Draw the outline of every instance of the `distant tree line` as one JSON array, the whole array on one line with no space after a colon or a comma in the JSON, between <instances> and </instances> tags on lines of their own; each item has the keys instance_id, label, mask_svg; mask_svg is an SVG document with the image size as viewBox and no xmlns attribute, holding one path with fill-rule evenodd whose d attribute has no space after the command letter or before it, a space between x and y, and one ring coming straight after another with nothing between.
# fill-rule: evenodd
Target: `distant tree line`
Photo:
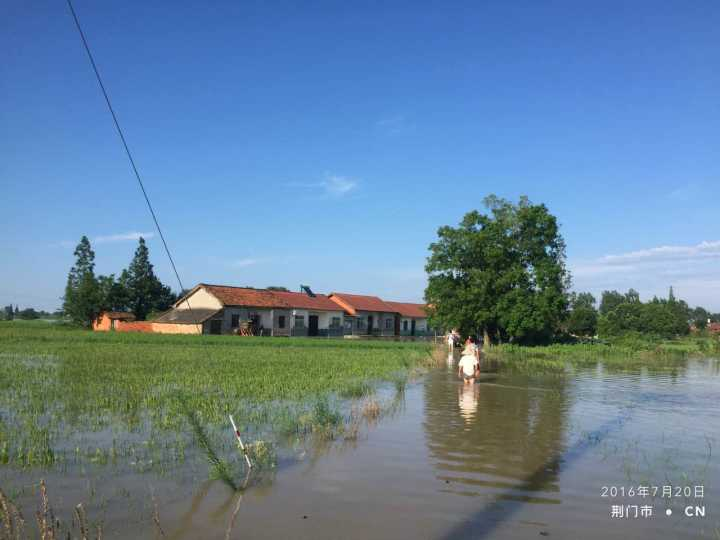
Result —
<instances>
[{"instance_id":1,"label":"distant tree line","mask_svg":"<svg viewBox=\"0 0 720 540\"><path fill-rule=\"evenodd\" d=\"M598 309L593 294L570 292L570 275L565 265L565 244L556 219L544 205L532 204L525 196L516 204L492 195L483 200L488 213L473 211L465 215L458 227L445 226L438 229L438 240L431 244L426 267L429 282L424 295L430 311L430 323L433 327L448 329L455 328L467 335L481 335L486 344L509 342L530 345L590 336L613 337L633 333L668 338L687 334L692 326L703 329L708 319L720 321L720 314L712 314L700 307L690 308L685 301L676 299L671 287L668 299L653 298L650 302L641 303L638 292L632 289L624 294L614 291L603 291Z\"/></svg>"},{"instance_id":2,"label":"distant tree line","mask_svg":"<svg viewBox=\"0 0 720 540\"><path fill-rule=\"evenodd\" d=\"M95 267L95 254L87 237L83 235L74 252L76 260L68 275L63 302L63 312L72 322L89 328L103 311L123 311L132 312L138 320L145 320L151 313L167 310L175 301L177 297L168 286L164 285L155 274L149 259L149 251L143 237L139 238L138 246L128 268L123 270L117 278L114 274L96 276L94 271Z\"/></svg>"},{"instance_id":3,"label":"distant tree line","mask_svg":"<svg viewBox=\"0 0 720 540\"><path fill-rule=\"evenodd\" d=\"M570 313L568 318L567 331L575 336L592 336L597 335L602 338L616 337L631 334L641 334L664 338L670 338L688 334L692 326L699 330L705 329L708 321L720 321L720 313L712 313L701 307L690 308L686 302L675 297L671 286L667 299L655 297L647 302L641 302L638 291L631 289L624 294L615 290L603 291L598 309L595 308L595 299L589 292L572 296Z\"/></svg>"},{"instance_id":4,"label":"distant tree line","mask_svg":"<svg viewBox=\"0 0 720 540\"><path fill-rule=\"evenodd\" d=\"M30 307L22 309L16 304L14 308L11 303L10 305L4 307L0 314L0 318L7 320L21 319L24 320L44 319L57 318L63 315L57 311L52 313L42 310L37 310Z\"/></svg>"}]
</instances>

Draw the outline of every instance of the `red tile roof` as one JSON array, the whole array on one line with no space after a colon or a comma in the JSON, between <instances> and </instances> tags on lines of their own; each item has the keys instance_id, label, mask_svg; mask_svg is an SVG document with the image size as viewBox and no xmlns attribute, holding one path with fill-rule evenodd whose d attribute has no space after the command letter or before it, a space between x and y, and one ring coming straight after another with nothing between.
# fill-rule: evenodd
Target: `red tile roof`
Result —
<instances>
[{"instance_id":1,"label":"red tile roof","mask_svg":"<svg viewBox=\"0 0 720 540\"><path fill-rule=\"evenodd\" d=\"M197 288L203 288L209 292L219 300L223 305L259 307L288 307L274 296L272 292L267 290L229 286L201 284Z\"/></svg>"},{"instance_id":2,"label":"red tile roof","mask_svg":"<svg viewBox=\"0 0 720 540\"><path fill-rule=\"evenodd\" d=\"M387 312L393 313L397 311L378 297L343 293L331 293L330 298L347 311L351 315L356 315L357 311Z\"/></svg>"},{"instance_id":3,"label":"red tile roof","mask_svg":"<svg viewBox=\"0 0 720 540\"><path fill-rule=\"evenodd\" d=\"M328 296L316 293L315 297L311 297L304 293L294 292L273 291L272 294L281 299L293 308L302 309L332 311L342 311L342 308L332 301Z\"/></svg>"},{"instance_id":4,"label":"red tile roof","mask_svg":"<svg viewBox=\"0 0 720 540\"><path fill-rule=\"evenodd\" d=\"M426 304L408 303L385 301L385 303L392 307L394 311L398 312L402 316L416 318L427 318Z\"/></svg>"},{"instance_id":5,"label":"red tile roof","mask_svg":"<svg viewBox=\"0 0 720 540\"><path fill-rule=\"evenodd\" d=\"M274 308L293 309L303 309L329 311L341 311L340 307L326 296L321 294L311 297L304 293L275 291L260 289L215 285L201 284L197 287L202 287L212 294L225 306L240 306Z\"/></svg>"}]
</instances>

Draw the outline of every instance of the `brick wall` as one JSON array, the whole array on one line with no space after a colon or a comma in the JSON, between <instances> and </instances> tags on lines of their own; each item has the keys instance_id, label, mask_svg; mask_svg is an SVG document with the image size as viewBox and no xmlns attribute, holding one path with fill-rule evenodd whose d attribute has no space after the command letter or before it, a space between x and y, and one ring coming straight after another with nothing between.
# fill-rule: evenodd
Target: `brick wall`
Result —
<instances>
[{"instance_id":1,"label":"brick wall","mask_svg":"<svg viewBox=\"0 0 720 540\"><path fill-rule=\"evenodd\" d=\"M131 322L127 321L116 321L115 326L115 331L120 332L134 332L153 333L153 323L150 321L135 321Z\"/></svg>"}]
</instances>

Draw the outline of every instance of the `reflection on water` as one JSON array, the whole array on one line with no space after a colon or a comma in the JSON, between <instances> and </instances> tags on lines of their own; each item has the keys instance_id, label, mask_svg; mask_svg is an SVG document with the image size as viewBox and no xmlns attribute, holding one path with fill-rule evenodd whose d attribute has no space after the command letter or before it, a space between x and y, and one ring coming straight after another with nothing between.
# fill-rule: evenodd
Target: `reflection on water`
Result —
<instances>
[{"instance_id":1,"label":"reflection on water","mask_svg":"<svg viewBox=\"0 0 720 540\"><path fill-rule=\"evenodd\" d=\"M524 387L481 382L471 385L460 384L455 378L433 373L428 376L424 389L425 429L428 435L428 445L440 478L447 482L445 492L466 496L493 496L497 499L550 503L557 503L557 465L553 459L561 453L563 444L565 397L562 378L554 382L556 392L545 392Z\"/></svg>"},{"instance_id":2,"label":"reflection on water","mask_svg":"<svg viewBox=\"0 0 720 540\"><path fill-rule=\"evenodd\" d=\"M429 372L420 382L375 397L385 403L385 413L364 427L354 440L318 439L296 463L284 464L264 483L250 483L247 490L235 493L220 481L207 481L207 465L166 476L116 474L78 476L71 479L59 475L46 479L67 502L83 500L90 515L103 515L106 537L154 538L157 534L147 493L149 485L154 491L165 536L172 538L393 538L512 538L625 539L720 537L716 502L720 496L720 469L713 451L720 445L719 362L690 360L658 369L610 370L601 364L587 369L569 370L564 376L499 372L466 386L458 379L454 362ZM601 498L602 486L704 485L707 514L705 521L681 518L683 505L699 501L650 498L644 501L655 509L655 517L644 520L611 520L610 504L637 504L638 500ZM665 508L675 509L672 519L665 515ZM91 481L95 499L87 500Z\"/></svg>"},{"instance_id":3,"label":"reflection on water","mask_svg":"<svg viewBox=\"0 0 720 540\"><path fill-rule=\"evenodd\" d=\"M476 385L463 384L458 386L458 403L460 411L460 414L467 423L472 422L476 412L478 404L478 394L479 390Z\"/></svg>"}]
</instances>

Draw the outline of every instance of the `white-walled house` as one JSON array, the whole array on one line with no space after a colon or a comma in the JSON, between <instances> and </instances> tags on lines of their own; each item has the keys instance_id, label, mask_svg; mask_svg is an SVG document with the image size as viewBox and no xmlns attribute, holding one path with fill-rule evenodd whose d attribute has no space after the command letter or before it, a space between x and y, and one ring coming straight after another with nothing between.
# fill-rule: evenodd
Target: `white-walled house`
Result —
<instances>
[{"instance_id":1,"label":"white-walled house","mask_svg":"<svg viewBox=\"0 0 720 540\"><path fill-rule=\"evenodd\" d=\"M164 326L186 324L196 329L194 333L199 333L200 325L204 334L228 334L237 333L241 327L251 327L254 335L283 336L326 336L342 335L343 309L325 295L229 286L204 284L200 283L176 302L171 310L158 317L157 322L164 323ZM168 331L178 332L168 326Z\"/></svg>"},{"instance_id":2,"label":"white-walled house","mask_svg":"<svg viewBox=\"0 0 720 540\"><path fill-rule=\"evenodd\" d=\"M345 310L345 334L360 335L389 336L399 336L398 315L392 307L378 297L372 296L332 292L328 298Z\"/></svg>"},{"instance_id":3,"label":"white-walled house","mask_svg":"<svg viewBox=\"0 0 720 540\"><path fill-rule=\"evenodd\" d=\"M399 314L399 335L404 336L426 336L430 334L430 327L429 329L425 304L384 301Z\"/></svg>"}]
</instances>

